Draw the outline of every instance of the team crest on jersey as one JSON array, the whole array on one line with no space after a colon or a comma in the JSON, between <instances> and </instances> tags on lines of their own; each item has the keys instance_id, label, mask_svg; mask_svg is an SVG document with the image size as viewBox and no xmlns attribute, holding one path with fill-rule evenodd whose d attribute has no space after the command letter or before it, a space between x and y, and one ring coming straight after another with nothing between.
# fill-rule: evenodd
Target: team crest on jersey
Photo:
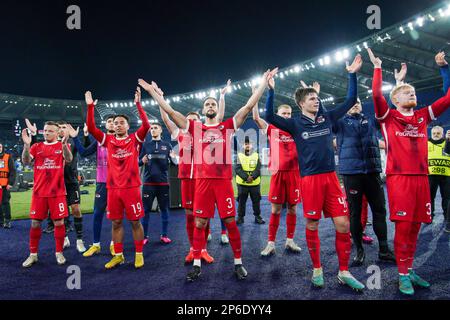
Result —
<instances>
[{"instance_id":1,"label":"team crest on jersey","mask_svg":"<svg viewBox=\"0 0 450 320\"><path fill-rule=\"evenodd\" d=\"M304 140L308 140L309 138L310 137L308 132L303 132L302 135L301 135Z\"/></svg>"},{"instance_id":2,"label":"team crest on jersey","mask_svg":"<svg viewBox=\"0 0 450 320\"><path fill-rule=\"evenodd\" d=\"M187 201L186 203L187 205L191 205L192 203L192 201Z\"/></svg>"},{"instance_id":3,"label":"team crest on jersey","mask_svg":"<svg viewBox=\"0 0 450 320\"><path fill-rule=\"evenodd\" d=\"M219 130L223 130L224 128L223 124L222 126L221 124L218 128Z\"/></svg>"},{"instance_id":4,"label":"team crest on jersey","mask_svg":"<svg viewBox=\"0 0 450 320\"><path fill-rule=\"evenodd\" d=\"M316 122L320 124L325 122L325 118L323 116L319 116L316 121Z\"/></svg>"},{"instance_id":5,"label":"team crest on jersey","mask_svg":"<svg viewBox=\"0 0 450 320\"><path fill-rule=\"evenodd\" d=\"M424 118L422 117L418 119L418 122L419 124L423 122L424 120Z\"/></svg>"},{"instance_id":6,"label":"team crest on jersey","mask_svg":"<svg viewBox=\"0 0 450 320\"><path fill-rule=\"evenodd\" d=\"M278 198L279 197L276 196L272 197L272 200L277 200Z\"/></svg>"},{"instance_id":7,"label":"team crest on jersey","mask_svg":"<svg viewBox=\"0 0 450 320\"><path fill-rule=\"evenodd\" d=\"M403 211L398 211L396 214L397 216L404 217L408 214L407 213Z\"/></svg>"}]
</instances>

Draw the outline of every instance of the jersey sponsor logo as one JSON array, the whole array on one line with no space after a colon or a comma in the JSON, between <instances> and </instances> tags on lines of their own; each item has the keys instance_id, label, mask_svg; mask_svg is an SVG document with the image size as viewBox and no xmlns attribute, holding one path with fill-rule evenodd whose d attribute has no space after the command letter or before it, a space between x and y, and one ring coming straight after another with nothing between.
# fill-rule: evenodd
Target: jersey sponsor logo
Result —
<instances>
[{"instance_id":1,"label":"jersey sponsor logo","mask_svg":"<svg viewBox=\"0 0 450 320\"><path fill-rule=\"evenodd\" d=\"M423 133L419 133L419 127L409 124L407 124L403 132L396 131L395 134L397 136L402 137L421 138L425 138L427 134Z\"/></svg>"},{"instance_id":2,"label":"jersey sponsor logo","mask_svg":"<svg viewBox=\"0 0 450 320\"><path fill-rule=\"evenodd\" d=\"M320 130L309 132L303 132L302 134L302 138L305 140L307 140L311 138L315 138L323 136L329 135L331 132L329 128L328 128Z\"/></svg>"},{"instance_id":3,"label":"jersey sponsor logo","mask_svg":"<svg viewBox=\"0 0 450 320\"><path fill-rule=\"evenodd\" d=\"M148 159L152 160L150 159L166 159L166 155L158 154L149 154L147 155Z\"/></svg>"},{"instance_id":4,"label":"jersey sponsor logo","mask_svg":"<svg viewBox=\"0 0 450 320\"><path fill-rule=\"evenodd\" d=\"M224 128L223 124L222 126L221 124L218 128L218 130L223 130Z\"/></svg>"},{"instance_id":5,"label":"jersey sponsor logo","mask_svg":"<svg viewBox=\"0 0 450 320\"><path fill-rule=\"evenodd\" d=\"M204 136L202 140L201 138L200 141L202 143L222 143L226 141L220 133L214 132L211 130L204 132Z\"/></svg>"},{"instance_id":6,"label":"jersey sponsor logo","mask_svg":"<svg viewBox=\"0 0 450 320\"><path fill-rule=\"evenodd\" d=\"M292 143L294 142L294 138L293 140L292 136L284 135L280 135L280 137L276 139L275 138L275 142L280 143L280 142L283 143Z\"/></svg>"},{"instance_id":7,"label":"jersey sponsor logo","mask_svg":"<svg viewBox=\"0 0 450 320\"><path fill-rule=\"evenodd\" d=\"M309 211L305 214L312 216L315 216L316 215L316 211Z\"/></svg>"},{"instance_id":8,"label":"jersey sponsor logo","mask_svg":"<svg viewBox=\"0 0 450 320\"><path fill-rule=\"evenodd\" d=\"M408 214L407 213L403 211L398 211L396 214L397 216L404 217Z\"/></svg>"},{"instance_id":9,"label":"jersey sponsor logo","mask_svg":"<svg viewBox=\"0 0 450 320\"><path fill-rule=\"evenodd\" d=\"M121 159L129 157L133 155L133 153L123 149L118 149L113 155L112 153L112 157L117 159Z\"/></svg>"},{"instance_id":10,"label":"jersey sponsor logo","mask_svg":"<svg viewBox=\"0 0 450 320\"><path fill-rule=\"evenodd\" d=\"M320 124L325 122L325 118L323 116L319 116L316 120L316 122Z\"/></svg>"},{"instance_id":11,"label":"jersey sponsor logo","mask_svg":"<svg viewBox=\"0 0 450 320\"><path fill-rule=\"evenodd\" d=\"M50 159L46 158L45 157L43 165L37 166L35 167L40 170L46 170L59 169L62 167L57 165L56 166L55 160Z\"/></svg>"}]
</instances>

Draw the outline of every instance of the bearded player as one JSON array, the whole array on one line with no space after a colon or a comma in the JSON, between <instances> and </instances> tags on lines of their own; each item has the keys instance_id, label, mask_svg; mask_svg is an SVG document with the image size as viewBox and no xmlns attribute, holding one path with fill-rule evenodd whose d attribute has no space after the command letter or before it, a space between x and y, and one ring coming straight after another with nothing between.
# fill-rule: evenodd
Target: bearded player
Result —
<instances>
[{"instance_id":1,"label":"bearded player","mask_svg":"<svg viewBox=\"0 0 450 320\"><path fill-rule=\"evenodd\" d=\"M66 163L70 163L73 158L67 143L68 135L64 136L59 143L58 139L59 128L56 122L45 122L44 131L45 142L37 143L30 147L32 140L26 128L22 132L22 137L24 144L24 149L22 155L22 161L24 165L34 165L34 182L30 212L31 224L29 248L30 246L30 256L23 262L22 266L26 268L30 267L38 261L38 248L42 232L41 226L42 220L46 219L49 211L51 219L54 225L54 234L56 246L56 259L59 266L65 264L66 260L63 254L63 248L65 232L64 218L68 217L68 210L66 200L66 190L64 182L64 168Z\"/></svg>"},{"instance_id":2,"label":"bearded player","mask_svg":"<svg viewBox=\"0 0 450 320\"><path fill-rule=\"evenodd\" d=\"M413 266L419 231L422 223L431 223L432 217L428 176L428 170L427 125L447 110L450 105L450 90L446 91L446 96L440 99L428 107L415 111L414 109L417 105L417 99L414 87L408 84L397 85L390 94L390 98L396 109L390 109L382 92L382 61L373 54L372 50L368 49L369 56L374 66L373 95L376 116L381 124L382 132L386 142L387 157L386 182L390 211L390 218L395 224L394 248L399 274L399 290L405 295L414 295L414 287L430 288L430 284L415 273ZM441 53L435 58L437 62L448 69L448 65L445 60L445 54Z\"/></svg>"},{"instance_id":3,"label":"bearded player","mask_svg":"<svg viewBox=\"0 0 450 320\"><path fill-rule=\"evenodd\" d=\"M173 109L158 92L159 89L155 83L149 84L142 80L138 83L157 101L160 106L172 119L178 127L190 133L193 138L195 191L194 204L195 227L193 240L194 256L194 266L187 276L187 281L192 282L199 278L201 274L201 252L205 245L206 238L205 229L209 219L213 217L216 205L220 216L224 221L229 233L230 242L234 255L235 274L239 280L245 279L248 274L242 263L242 251L240 234L235 219L236 211L232 181L231 140L234 133L243 123L264 92L268 82L276 73L277 69L264 73L263 80L257 91L253 94L247 104L238 111L234 117L220 123L217 118L218 112L218 104L214 98L206 98L203 107L203 113L206 117L205 124L191 120L187 120L185 116Z\"/></svg>"},{"instance_id":4,"label":"bearded player","mask_svg":"<svg viewBox=\"0 0 450 320\"><path fill-rule=\"evenodd\" d=\"M114 118L114 135L108 135L104 133L95 126L94 109L96 102L93 100L91 92L86 92L85 97L88 107L87 122L88 130L101 145L107 148L108 157L107 184L108 194L107 203L108 211L107 215L108 219L112 220L113 228L113 238L115 255L110 262L105 265L105 269L110 269L124 263L123 246L123 238L124 234L123 223L124 210L127 218L131 222L133 236L136 250L135 261L135 268L140 268L144 266L143 248L144 234L142 225L140 219L144 217L144 212L141 193L141 180L139 172L138 159L140 149L150 127L147 116L141 104L141 97L140 90L138 87L135 93L135 101L142 124L138 130L132 134L128 134L129 126L129 120L127 116L123 115L116 115Z\"/></svg>"}]
</instances>

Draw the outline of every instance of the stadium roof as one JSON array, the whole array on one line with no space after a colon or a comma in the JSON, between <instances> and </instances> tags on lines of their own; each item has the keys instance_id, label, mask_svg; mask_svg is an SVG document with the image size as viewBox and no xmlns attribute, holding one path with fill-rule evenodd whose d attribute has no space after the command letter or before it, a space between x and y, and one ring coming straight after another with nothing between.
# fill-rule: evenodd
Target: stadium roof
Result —
<instances>
[{"instance_id":1,"label":"stadium roof","mask_svg":"<svg viewBox=\"0 0 450 320\"><path fill-rule=\"evenodd\" d=\"M404 62L408 63L408 72L407 81L415 86L417 91L422 91L442 87L442 81L434 59L435 54L441 50L450 51L450 4L442 3L409 19L360 40L298 64L280 69L277 79L277 87L276 104L293 104L293 94L301 79L308 83L318 81L321 85L321 95L327 105L331 105L344 99L347 88L347 80L344 61L350 60L360 51L363 55L365 62L358 76L359 94L362 100L369 99L372 79L373 68L364 49L369 46L383 61L385 89L387 93L395 82L393 72L395 68L400 68L400 63ZM27 117L34 121L53 120L63 120L77 124L84 122L86 111L85 101L80 100L66 100L20 96L0 93L0 122L9 122L13 119L21 119ZM191 111L200 111L201 101L209 95L217 96L221 86L192 92L183 93L166 97L174 108L183 113ZM229 116L246 103L251 93L251 82L258 82L258 76L233 83L231 92L226 95L226 115ZM139 118L132 100L121 101L100 101L97 110L99 120L110 114L128 114L135 122ZM151 99L143 99L143 105L152 120L156 120L160 113Z\"/></svg>"}]
</instances>

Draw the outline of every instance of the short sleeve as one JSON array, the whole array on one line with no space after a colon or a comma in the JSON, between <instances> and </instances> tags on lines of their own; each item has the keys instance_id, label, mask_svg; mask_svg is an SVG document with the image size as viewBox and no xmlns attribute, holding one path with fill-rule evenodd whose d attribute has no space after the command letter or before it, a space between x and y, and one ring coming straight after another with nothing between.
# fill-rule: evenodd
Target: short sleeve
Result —
<instances>
[{"instance_id":1,"label":"short sleeve","mask_svg":"<svg viewBox=\"0 0 450 320\"><path fill-rule=\"evenodd\" d=\"M35 158L36 154L37 151L36 151L39 145L40 144L33 144L30 149L30 154L33 159Z\"/></svg>"},{"instance_id":2,"label":"short sleeve","mask_svg":"<svg viewBox=\"0 0 450 320\"><path fill-rule=\"evenodd\" d=\"M233 118L229 118L221 124L225 127L223 128L229 130L237 131L236 125L234 117Z\"/></svg>"}]
</instances>

